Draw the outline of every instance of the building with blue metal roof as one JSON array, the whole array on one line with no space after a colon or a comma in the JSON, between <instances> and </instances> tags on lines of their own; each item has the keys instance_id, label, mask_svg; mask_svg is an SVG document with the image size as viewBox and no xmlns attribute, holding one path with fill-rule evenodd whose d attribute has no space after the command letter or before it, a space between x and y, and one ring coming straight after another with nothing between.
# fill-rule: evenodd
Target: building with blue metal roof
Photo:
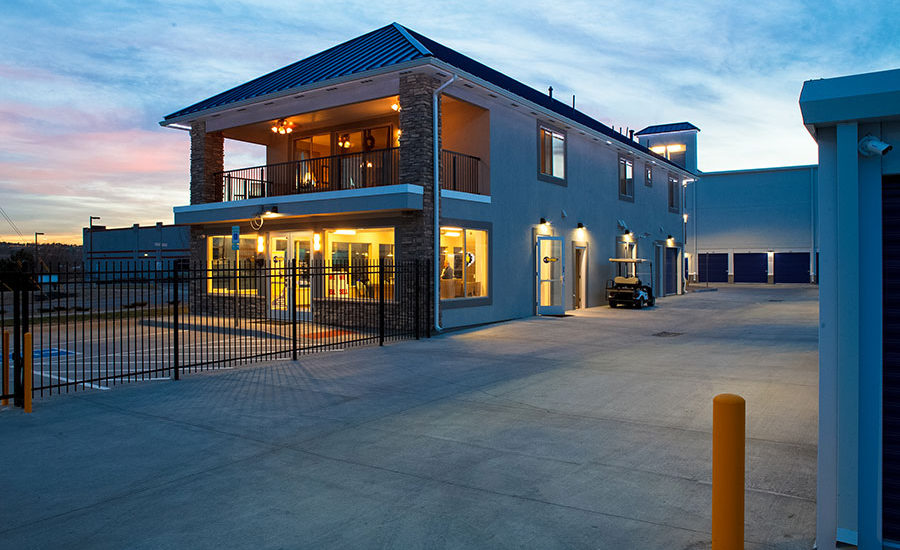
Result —
<instances>
[{"instance_id":1,"label":"building with blue metal roof","mask_svg":"<svg viewBox=\"0 0 900 550\"><path fill-rule=\"evenodd\" d=\"M429 321L439 328L456 327L540 314L561 314L567 310L604 304L606 281L614 275L609 258L644 258L657 267L639 275L661 296L683 292L683 186L695 177L689 168L552 97L395 22L176 111L164 118L161 125L191 131L191 204L175 207L175 223L190 226L193 262L213 267L228 261L282 265L287 261L351 264L358 261L429 261L433 268L433 306ZM264 146L266 164L225 171L223 159L231 140ZM316 307L269 296L270 308ZM229 246L233 232L239 234L237 251Z\"/></svg>"}]
</instances>

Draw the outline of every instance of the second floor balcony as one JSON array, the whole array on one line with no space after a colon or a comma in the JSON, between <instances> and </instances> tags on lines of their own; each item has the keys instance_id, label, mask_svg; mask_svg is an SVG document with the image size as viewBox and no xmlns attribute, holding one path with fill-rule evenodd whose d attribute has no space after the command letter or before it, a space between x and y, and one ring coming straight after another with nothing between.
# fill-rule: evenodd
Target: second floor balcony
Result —
<instances>
[{"instance_id":1,"label":"second floor balcony","mask_svg":"<svg viewBox=\"0 0 900 550\"><path fill-rule=\"evenodd\" d=\"M224 171L214 174L215 185L222 190L222 201L232 201L309 193L379 187L413 182L401 182L399 178L399 160L401 152L399 146L371 151L347 153ZM440 177L442 189L477 194L489 194L487 187L486 167L479 157L443 149L441 153L441 166Z\"/></svg>"}]
</instances>

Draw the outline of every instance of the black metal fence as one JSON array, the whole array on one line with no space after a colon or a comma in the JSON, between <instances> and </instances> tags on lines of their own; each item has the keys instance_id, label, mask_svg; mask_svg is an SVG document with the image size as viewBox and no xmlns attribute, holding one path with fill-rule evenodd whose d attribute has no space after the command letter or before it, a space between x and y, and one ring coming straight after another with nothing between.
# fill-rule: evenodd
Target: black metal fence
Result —
<instances>
[{"instance_id":1,"label":"black metal fence","mask_svg":"<svg viewBox=\"0 0 900 550\"><path fill-rule=\"evenodd\" d=\"M42 396L84 389L108 389L110 385L139 380L178 378L180 374L273 359L296 359L300 354L430 336L431 277L427 261L404 264L379 263L328 265L270 265L220 264L213 268L177 266L157 271L148 266L123 264L98 272L63 266L53 272L31 273L28 269L0 274L0 324L11 333L15 395L21 397L23 369L22 335L30 331L33 339L32 387L34 394ZM4 390L3 398L13 397Z\"/></svg>"}]
</instances>

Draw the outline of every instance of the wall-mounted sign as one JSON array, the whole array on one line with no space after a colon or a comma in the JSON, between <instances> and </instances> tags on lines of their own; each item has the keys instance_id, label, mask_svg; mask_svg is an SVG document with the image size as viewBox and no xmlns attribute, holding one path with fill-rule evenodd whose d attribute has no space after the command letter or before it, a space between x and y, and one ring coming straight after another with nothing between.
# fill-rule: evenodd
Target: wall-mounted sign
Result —
<instances>
[{"instance_id":1,"label":"wall-mounted sign","mask_svg":"<svg viewBox=\"0 0 900 550\"><path fill-rule=\"evenodd\" d=\"M240 247L240 226L232 226L232 238L231 240L232 250L237 251Z\"/></svg>"}]
</instances>

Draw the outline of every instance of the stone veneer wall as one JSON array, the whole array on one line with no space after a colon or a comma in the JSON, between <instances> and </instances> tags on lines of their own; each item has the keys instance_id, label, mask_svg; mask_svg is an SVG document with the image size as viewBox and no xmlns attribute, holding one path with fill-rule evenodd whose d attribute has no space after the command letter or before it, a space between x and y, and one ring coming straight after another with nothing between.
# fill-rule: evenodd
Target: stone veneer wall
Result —
<instances>
[{"instance_id":1,"label":"stone veneer wall","mask_svg":"<svg viewBox=\"0 0 900 550\"><path fill-rule=\"evenodd\" d=\"M207 132L205 121L196 121L191 124L190 191L190 204L200 204L216 202L221 202L223 198L223 188L214 180L213 175L224 170L224 138L221 132Z\"/></svg>"},{"instance_id":2,"label":"stone veneer wall","mask_svg":"<svg viewBox=\"0 0 900 550\"><path fill-rule=\"evenodd\" d=\"M440 125L438 135L434 137L434 123L432 101L434 91L442 84L441 80L431 75L415 73L400 74L399 89L399 101L401 108L399 115L401 133L400 140L400 183L421 185L424 191L422 211L403 212L396 226L396 240L397 260L401 263L418 260L432 260L434 255L434 161L433 140L437 139L440 147ZM429 324L433 323L430 308L425 318ZM400 297L406 301L410 297ZM438 117L440 121L440 103Z\"/></svg>"}]
</instances>

